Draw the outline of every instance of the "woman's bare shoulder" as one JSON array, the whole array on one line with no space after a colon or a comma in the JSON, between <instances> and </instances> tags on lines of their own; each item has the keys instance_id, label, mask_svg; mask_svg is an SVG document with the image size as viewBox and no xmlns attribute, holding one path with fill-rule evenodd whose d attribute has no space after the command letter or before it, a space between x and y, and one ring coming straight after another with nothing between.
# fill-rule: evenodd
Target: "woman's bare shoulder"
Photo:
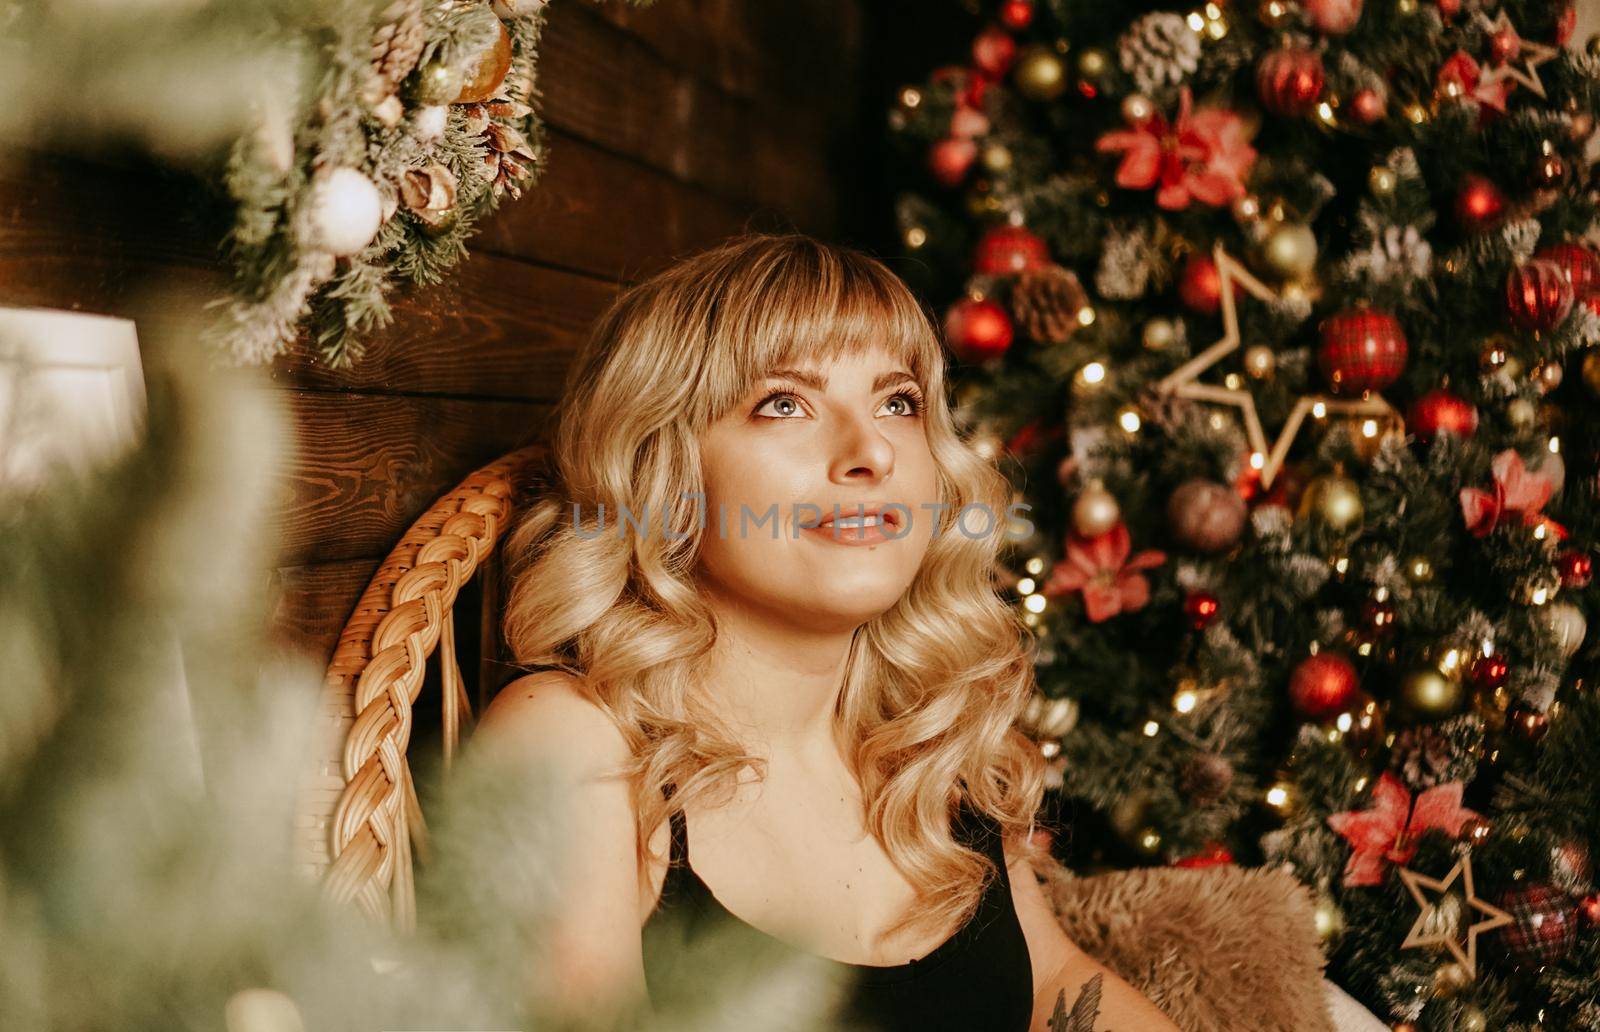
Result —
<instances>
[{"instance_id":1,"label":"woman's bare shoulder","mask_svg":"<svg viewBox=\"0 0 1600 1032\"><path fill-rule=\"evenodd\" d=\"M474 739L485 738L498 744L507 742L524 751L583 760L585 766L599 768L626 760L630 751L621 730L585 687L580 677L553 669L525 675L505 685L485 709L474 730Z\"/></svg>"}]
</instances>

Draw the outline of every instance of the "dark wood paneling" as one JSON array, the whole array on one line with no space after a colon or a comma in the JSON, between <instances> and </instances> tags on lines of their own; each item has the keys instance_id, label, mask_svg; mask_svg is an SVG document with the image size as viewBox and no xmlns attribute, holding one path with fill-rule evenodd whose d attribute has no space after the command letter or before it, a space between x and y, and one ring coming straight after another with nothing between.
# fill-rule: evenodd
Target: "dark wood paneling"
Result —
<instances>
[{"instance_id":1,"label":"dark wood paneling","mask_svg":"<svg viewBox=\"0 0 1600 1032\"><path fill-rule=\"evenodd\" d=\"M282 565L297 565L385 555L422 511L472 470L521 445L541 438L551 407L533 403L421 396L293 390L287 395L297 436L294 456L283 474L283 497L280 503Z\"/></svg>"},{"instance_id":2,"label":"dark wood paneling","mask_svg":"<svg viewBox=\"0 0 1600 1032\"><path fill-rule=\"evenodd\" d=\"M380 565L381 559L366 558L301 566L290 566L277 569L272 587L273 598L269 621L270 638L277 647L305 654L324 667L330 661L339 637L359 597Z\"/></svg>"}]
</instances>

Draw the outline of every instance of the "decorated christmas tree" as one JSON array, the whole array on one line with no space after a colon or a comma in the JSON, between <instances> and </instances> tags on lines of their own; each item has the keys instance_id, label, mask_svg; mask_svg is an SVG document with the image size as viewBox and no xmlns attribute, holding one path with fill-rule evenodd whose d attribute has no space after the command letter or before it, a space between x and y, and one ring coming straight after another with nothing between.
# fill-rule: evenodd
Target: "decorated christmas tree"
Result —
<instances>
[{"instance_id":1,"label":"decorated christmas tree","mask_svg":"<svg viewBox=\"0 0 1600 1032\"><path fill-rule=\"evenodd\" d=\"M1533 0L1282 0L1172 8L1066 0L968 4L981 19L969 53L901 91L888 121L904 158L897 214L911 277L939 313L955 359L955 403L975 447L1002 459L1033 525L997 574L1033 633L1040 694L1027 719L1060 779L1054 851L1079 871L1150 864L1287 864L1314 894L1332 977L1396 1029L1600 1029L1600 907L1592 861L1600 842L1600 651L1585 625L1600 600L1591 569L1600 529L1600 197L1588 152L1600 90L1598 44L1573 49L1574 6Z\"/></svg>"}]
</instances>

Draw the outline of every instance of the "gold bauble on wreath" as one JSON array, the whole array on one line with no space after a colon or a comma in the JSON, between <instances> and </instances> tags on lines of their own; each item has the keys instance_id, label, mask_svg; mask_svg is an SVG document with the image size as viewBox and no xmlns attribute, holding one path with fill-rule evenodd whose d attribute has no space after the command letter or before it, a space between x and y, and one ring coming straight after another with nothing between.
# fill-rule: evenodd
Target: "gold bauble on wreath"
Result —
<instances>
[{"instance_id":1,"label":"gold bauble on wreath","mask_svg":"<svg viewBox=\"0 0 1600 1032\"><path fill-rule=\"evenodd\" d=\"M1434 666L1419 666L1407 672L1400 680L1397 700L1409 716L1426 720L1441 720L1455 713L1462 705L1465 695L1461 681L1448 676Z\"/></svg>"},{"instance_id":2,"label":"gold bauble on wreath","mask_svg":"<svg viewBox=\"0 0 1600 1032\"><path fill-rule=\"evenodd\" d=\"M412 99L421 105L427 106L447 104L454 101L462 86L463 78L461 70L441 60L433 59L418 66L412 73L409 92Z\"/></svg>"},{"instance_id":3,"label":"gold bauble on wreath","mask_svg":"<svg viewBox=\"0 0 1600 1032\"><path fill-rule=\"evenodd\" d=\"M1120 508L1115 497L1098 481L1094 481L1080 493L1074 504L1072 512L1073 529L1079 535L1085 537L1096 537L1111 530L1121 519Z\"/></svg>"},{"instance_id":4,"label":"gold bauble on wreath","mask_svg":"<svg viewBox=\"0 0 1600 1032\"><path fill-rule=\"evenodd\" d=\"M1013 81L1018 92L1028 99L1043 102L1057 98L1066 90L1068 83L1066 68L1058 55L1050 48L1041 44L1034 44L1023 50L1013 69Z\"/></svg>"},{"instance_id":5,"label":"gold bauble on wreath","mask_svg":"<svg viewBox=\"0 0 1600 1032\"><path fill-rule=\"evenodd\" d=\"M1364 517L1364 508L1358 487L1354 482L1338 473L1331 473L1314 478L1304 492L1298 512L1301 518L1312 518L1333 533L1343 535L1357 528Z\"/></svg>"},{"instance_id":6,"label":"gold bauble on wreath","mask_svg":"<svg viewBox=\"0 0 1600 1032\"><path fill-rule=\"evenodd\" d=\"M1587 389L1596 397L1600 397L1600 349L1591 349L1583 356L1580 366L1580 375Z\"/></svg>"},{"instance_id":7,"label":"gold bauble on wreath","mask_svg":"<svg viewBox=\"0 0 1600 1032\"><path fill-rule=\"evenodd\" d=\"M488 100L496 94L510 69L512 58L512 41L504 24L496 18L497 36L494 42L474 57L463 71L463 85L454 99L454 103L480 103Z\"/></svg>"},{"instance_id":8,"label":"gold bauble on wreath","mask_svg":"<svg viewBox=\"0 0 1600 1032\"><path fill-rule=\"evenodd\" d=\"M1310 227L1302 223L1286 222L1278 225L1269 232L1262 246L1262 256L1264 263L1282 278L1304 279L1315 269L1317 257L1317 243L1315 235Z\"/></svg>"}]
</instances>

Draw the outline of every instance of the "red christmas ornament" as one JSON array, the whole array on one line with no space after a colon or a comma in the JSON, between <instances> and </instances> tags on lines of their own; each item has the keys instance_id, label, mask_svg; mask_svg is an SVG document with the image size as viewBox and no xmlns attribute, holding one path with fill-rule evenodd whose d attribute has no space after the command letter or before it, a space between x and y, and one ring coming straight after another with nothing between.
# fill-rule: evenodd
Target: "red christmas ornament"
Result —
<instances>
[{"instance_id":1,"label":"red christmas ornament","mask_svg":"<svg viewBox=\"0 0 1600 1032\"><path fill-rule=\"evenodd\" d=\"M1349 107L1351 115L1355 121L1361 124L1373 124L1384 116L1386 105L1384 95L1377 90L1369 88L1359 89L1352 97Z\"/></svg>"},{"instance_id":2,"label":"red christmas ornament","mask_svg":"<svg viewBox=\"0 0 1600 1032\"><path fill-rule=\"evenodd\" d=\"M968 107L981 108L990 80L978 70L952 64L939 67L931 73L930 78L933 82L950 85L955 94L957 104Z\"/></svg>"},{"instance_id":3,"label":"red christmas ornament","mask_svg":"<svg viewBox=\"0 0 1600 1032\"><path fill-rule=\"evenodd\" d=\"M1403 373L1408 353L1408 343L1398 321L1389 313L1362 306L1331 315L1322 322L1318 362L1329 385L1335 393L1352 394L1381 389L1394 382Z\"/></svg>"},{"instance_id":4,"label":"red christmas ornament","mask_svg":"<svg viewBox=\"0 0 1600 1032\"><path fill-rule=\"evenodd\" d=\"M1541 248L1534 253L1534 258L1551 260L1559 266L1567 277L1573 289L1574 302L1586 300L1600 288L1600 261L1591 250L1578 243L1568 241L1554 244Z\"/></svg>"},{"instance_id":5,"label":"red christmas ornament","mask_svg":"<svg viewBox=\"0 0 1600 1032\"><path fill-rule=\"evenodd\" d=\"M1502 64L1515 58L1521 49L1521 39L1514 29L1508 27L1494 32L1490 38L1490 52L1491 60L1496 64Z\"/></svg>"},{"instance_id":6,"label":"red christmas ornament","mask_svg":"<svg viewBox=\"0 0 1600 1032\"><path fill-rule=\"evenodd\" d=\"M1214 314L1219 311L1221 303L1221 282L1220 273L1213 258L1209 254L1198 252L1189 253L1180 272L1179 285L1179 295L1184 305L1194 311L1205 314Z\"/></svg>"},{"instance_id":7,"label":"red christmas ornament","mask_svg":"<svg viewBox=\"0 0 1600 1032\"><path fill-rule=\"evenodd\" d=\"M1269 52L1263 56L1257 66L1256 83L1261 104L1273 113L1288 117L1299 117L1314 108L1325 82L1321 57L1314 51L1304 47L1285 47Z\"/></svg>"},{"instance_id":8,"label":"red christmas ornament","mask_svg":"<svg viewBox=\"0 0 1600 1032\"><path fill-rule=\"evenodd\" d=\"M1573 305L1573 285L1560 265L1551 260L1535 258L1511 269L1506 278L1506 306L1511 321L1520 328L1537 332L1549 331L1565 319Z\"/></svg>"},{"instance_id":9,"label":"red christmas ornament","mask_svg":"<svg viewBox=\"0 0 1600 1032\"><path fill-rule=\"evenodd\" d=\"M1556 562L1563 587L1571 589L1580 589L1589 586L1593 577L1593 566L1592 557L1585 552L1573 549L1563 552Z\"/></svg>"},{"instance_id":10,"label":"red christmas ornament","mask_svg":"<svg viewBox=\"0 0 1600 1032\"><path fill-rule=\"evenodd\" d=\"M949 137L936 142L929 152L929 168L936 181L948 188L956 187L964 180L976 159L978 148L974 140Z\"/></svg>"},{"instance_id":11,"label":"red christmas ornament","mask_svg":"<svg viewBox=\"0 0 1600 1032\"><path fill-rule=\"evenodd\" d=\"M1600 927L1600 893L1591 893L1581 899L1578 905L1578 914L1590 928Z\"/></svg>"},{"instance_id":12,"label":"red christmas ornament","mask_svg":"<svg viewBox=\"0 0 1600 1032\"><path fill-rule=\"evenodd\" d=\"M1220 604L1215 595L1205 591L1192 591L1185 597L1184 610L1196 630L1202 630L1214 621L1220 611Z\"/></svg>"},{"instance_id":13,"label":"red christmas ornament","mask_svg":"<svg viewBox=\"0 0 1600 1032\"><path fill-rule=\"evenodd\" d=\"M999 19L1007 28L1015 32L1019 32L1026 29L1032 22L1034 15L1034 6L1031 0L1006 0L1001 5L999 11Z\"/></svg>"},{"instance_id":14,"label":"red christmas ornament","mask_svg":"<svg viewBox=\"0 0 1600 1032\"><path fill-rule=\"evenodd\" d=\"M1451 433L1464 439L1472 436L1477 430L1479 415L1474 405L1445 388L1436 388L1417 398L1411 406L1408 421L1409 427L1421 442L1428 443L1440 433Z\"/></svg>"},{"instance_id":15,"label":"red christmas ornament","mask_svg":"<svg viewBox=\"0 0 1600 1032\"><path fill-rule=\"evenodd\" d=\"M951 306L945 319L945 335L952 349L961 361L976 364L1000 357L1007 351L1013 340L1013 328L1009 316L1003 306L993 300L967 297Z\"/></svg>"},{"instance_id":16,"label":"red christmas ornament","mask_svg":"<svg viewBox=\"0 0 1600 1032\"><path fill-rule=\"evenodd\" d=\"M1463 177L1455 202L1455 215L1462 227L1470 232L1483 232L1496 226L1504 215L1506 204L1504 196L1497 185L1487 177L1477 174L1469 174Z\"/></svg>"},{"instance_id":17,"label":"red christmas ornament","mask_svg":"<svg viewBox=\"0 0 1600 1032\"><path fill-rule=\"evenodd\" d=\"M1007 276L1047 266L1052 262L1047 245L1043 239L1021 226L1001 225L987 230L978 243L974 258L974 272L986 275Z\"/></svg>"},{"instance_id":18,"label":"red christmas ornament","mask_svg":"<svg viewBox=\"0 0 1600 1032\"><path fill-rule=\"evenodd\" d=\"M1016 41L1005 29L997 25L991 25L983 30L973 41L972 49L973 63L990 80L999 80L1005 76L1015 59L1017 50Z\"/></svg>"},{"instance_id":19,"label":"red christmas ornament","mask_svg":"<svg viewBox=\"0 0 1600 1032\"><path fill-rule=\"evenodd\" d=\"M1304 8L1311 22L1318 31L1328 35L1338 35L1347 33L1352 30L1362 16L1363 0L1306 0Z\"/></svg>"},{"instance_id":20,"label":"red christmas ornament","mask_svg":"<svg viewBox=\"0 0 1600 1032\"><path fill-rule=\"evenodd\" d=\"M1575 29L1577 14L1575 5L1569 3L1562 10L1558 17L1554 34L1554 42L1557 47L1565 47L1570 40Z\"/></svg>"},{"instance_id":21,"label":"red christmas ornament","mask_svg":"<svg viewBox=\"0 0 1600 1032\"><path fill-rule=\"evenodd\" d=\"M1487 656L1479 656L1470 666L1470 677L1475 687L1483 691L1492 691L1501 687L1506 683L1509 673L1509 663L1503 655L1497 653Z\"/></svg>"},{"instance_id":22,"label":"red christmas ornament","mask_svg":"<svg viewBox=\"0 0 1600 1032\"><path fill-rule=\"evenodd\" d=\"M1292 672L1289 689L1290 700L1296 712L1305 718L1315 720L1337 713L1350 704L1359 688L1359 677L1353 665L1345 656L1335 652L1320 652L1301 661Z\"/></svg>"},{"instance_id":23,"label":"red christmas ornament","mask_svg":"<svg viewBox=\"0 0 1600 1032\"><path fill-rule=\"evenodd\" d=\"M1234 863L1234 858L1230 851L1218 842L1208 842L1200 852L1172 861L1171 866L1192 869L1219 866Z\"/></svg>"},{"instance_id":24,"label":"red christmas ornament","mask_svg":"<svg viewBox=\"0 0 1600 1032\"><path fill-rule=\"evenodd\" d=\"M1461 6L1461 0L1436 0L1436 4L1443 18L1447 20L1452 18L1460 12Z\"/></svg>"},{"instance_id":25,"label":"red christmas ornament","mask_svg":"<svg viewBox=\"0 0 1600 1032\"><path fill-rule=\"evenodd\" d=\"M1576 940L1577 925L1574 901L1564 892L1548 884L1534 883L1518 886L1503 893L1497 902L1514 920L1495 933L1516 964L1530 968L1559 963L1570 951Z\"/></svg>"}]
</instances>

